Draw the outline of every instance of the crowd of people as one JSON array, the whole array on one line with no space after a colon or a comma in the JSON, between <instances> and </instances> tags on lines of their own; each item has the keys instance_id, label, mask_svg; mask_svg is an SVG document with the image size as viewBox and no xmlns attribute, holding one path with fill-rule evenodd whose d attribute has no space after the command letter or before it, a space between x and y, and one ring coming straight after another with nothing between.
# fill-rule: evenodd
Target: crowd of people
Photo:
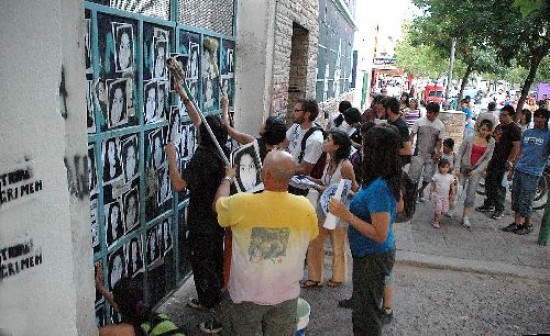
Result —
<instances>
[{"instance_id":1,"label":"crowd of people","mask_svg":"<svg viewBox=\"0 0 550 336\"><path fill-rule=\"evenodd\" d=\"M422 116L417 101L403 95L401 98L374 96L371 107L362 113L345 100L324 129L314 122L320 113L316 100L305 99L295 103L291 125L287 130L284 119L270 116L260 128L259 137L247 134L233 128L228 117L228 97L222 93L222 116L207 116L206 121L214 136L211 137L185 90L177 84L176 89L188 111L191 121L199 131L197 151L182 173L177 168L177 153L173 144L165 145L173 191L190 190L187 241L198 298L191 299L187 305L197 309L211 310L213 318L199 325L202 331L210 334L253 335L261 329L264 335L295 335L297 302L301 290L324 286L324 242L329 236L332 248L332 274L326 286L338 288L346 280L346 246L348 244L353 258L353 297L339 302L339 307L351 308L354 335L380 335L383 325L392 319L393 265L395 260L395 234L393 234L398 213L405 211L411 199L403 187L405 178L415 183L413 202L427 200L426 191L434 205L433 228L441 228L441 215L450 215L460 193L465 196L461 224L468 229L474 224L470 216L480 178L485 177L486 201L476 211L491 212L492 219L502 219L506 189L502 181L513 178L512 209L515 213L514 223L503 228L507 232L527 234L532 231L531 205L538 182L550 153L550 131L548 129L549 110L538 109L534 113L534 127L523 130L520 123L529 124L527 120L516 122L512 106L503 106L497 120L492 111L478 117L472 132L466 134L456 152L453 139L445 138L445 127L439 119L440 105L428 103ZM224 146L231 135L241 145L257 141L262 164L261 178L265 189L257 193L236 193L232 185L236 174L235 168L225 166L222 154L228 154ZM322 226L328 214L323 210L322 198L306 198L308 188L288 187L294 175L309 177L311 184L321 194L342 179L351 180L351 202L332 197L328 203L328 213L338 218L335 230ZM141 325L153 316L149 311L122 320L131 326ZM320 175L312 177L321 161ZM220 153L216 141L226 152ZM122 307L115 299L115 309ZM112 300L104 288L102 293Z\"/></svg>"}]
</instances>

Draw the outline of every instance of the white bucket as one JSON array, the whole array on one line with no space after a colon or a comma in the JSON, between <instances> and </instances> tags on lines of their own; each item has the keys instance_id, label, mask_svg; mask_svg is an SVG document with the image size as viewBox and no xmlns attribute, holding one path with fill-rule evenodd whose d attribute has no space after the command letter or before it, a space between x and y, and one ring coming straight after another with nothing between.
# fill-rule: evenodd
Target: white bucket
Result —
<instances>
[{"instance_id":1,"label":"white bucket","mask_svg":"<svg viewBox=\"0 0 550 336\"><path fill-rule=\"evenodd\" d=\"M306 335L306 331L309 321L310 311L310 307L309 303L301 298L298 298L297 309L297 317L298 321L297 326L296 336L302 336Z\"/></svg>"}]
</instances>

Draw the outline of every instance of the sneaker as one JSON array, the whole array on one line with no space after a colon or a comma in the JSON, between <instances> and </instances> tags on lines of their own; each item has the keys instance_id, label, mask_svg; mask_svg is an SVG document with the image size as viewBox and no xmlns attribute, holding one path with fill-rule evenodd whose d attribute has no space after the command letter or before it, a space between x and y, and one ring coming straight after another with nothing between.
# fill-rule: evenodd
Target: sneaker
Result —
<instances>
[{"instance_id":1,"label":"sneaker","mask_svg":"<svg viewBox=\"0 0 550 336\"><path fill-rule=\"evenodd\" d=\"M445 216L452 219L453 217L452 213L451 212L448 212L444 213L444 215Z\"/></svg>"},{"instance_id":2,"label":"sneaker","mask_svg":"<svg viewBox=\"0 0 550 336\"><path fill-rule=\"evenodd\" d=\"M188 306L195 309L204 310L209 310L209 308L199 302L198 299L192 298L187 303Z\"/></svg>"},{"instance_id":3,"label":"sneaker","mask_svg":"<svg viewBox=\"0 0 550 336\"><path fill-rule=\"evenodd\" d=\"M471 227L471 223L468 217L463 217L462 221L462 225L467 228L470 228Z\"/></svg>"},{"instance_id":4,"label":"sneaker","mask_svg":"<svg viewBox=\"0 0 550 336\"><path fill-rule=\"evenodd\" d=\"M518 226L517 230L513 232L519 235L526 235L532 232L533 230L532 225L521 225L523 226Z\"/></svg>"},{"instance_id":5,"label":"sneaker","mask_svg":"<svg viewBox=\"0 0 550 336\"><path fill-rule=\"evenodd\" d=\"M382 310L382 315L381 319L383 324L388 324L392 321L393 317L393 310L390 308L384 308L384 310Z\"/></svg>"},{"instance_id":6,"label":"sneaker","mask_svg":"<svg viewBox=\"0 0 550 336\"><path fill-rule=\"evenodd\" d=\"M352 307L352 300L351 298L349 299L340 300L338 303L338 306L341 308L351 309Z\"/></svg>"},{"instance_id":7,"label":"sneaker","mask_svg":"<svg viewBox=\"0 0 550 336\"><path fill-rule=\"evenodd\" d=\"M476 211L483 212L493 212L495 211L495 207L493 206L489 206L483 205L475 208Z\"/></svg>"},{"instance_id":8,"label":"sneaker","mask_svg":"<svg viewBox=\"0 0 550 336\"><path fill-rule=\"evenodd\" d=\"M424 202L426 201L426 197L425 199L424 193L419 193L418 200L420 202Z\"/></svg>"},{"instance_id":9,"label":"sneaker","mask_svg":"<svg viewBox=\"0 0 550 336\"><path fill-rule=\"evenodd\" d=\"M436 228L440 228L440 223L439 222L435 222L435 220L432 224L433 227Z\"/></svg>"},{"instance_id":10,"label":"sneaker","mask_svg":"<svg viewBox=\"0 0 550 336\"><path fill-rule=\"evenodd\" d=\"M503 211L496 210L492 215L491 218L495 220L498 220L504 217L504 215Z\"/></svg>"},{"instance_id":11,"label":"sneaker","mask_svg":"<svg viewBox=\"0 0 550 336\"><path fill-rule=\"evenodd\" d=\"M221 332L222 330L222 324L212 319L212 320L205 322L199 323L199 327L201 331L207 334L217 334Z\"/></svg>"},{"instance_id":12,"label":"sneaker","mask_svg":"<svg viewBox=\"0 0 550 336\"><path fill-rule=\"evenodd\" d=\"M518 229L518 225L514 222L505 227L502 227L501 230L505 232L516 232Z\"/></svg>"}]
</instances>

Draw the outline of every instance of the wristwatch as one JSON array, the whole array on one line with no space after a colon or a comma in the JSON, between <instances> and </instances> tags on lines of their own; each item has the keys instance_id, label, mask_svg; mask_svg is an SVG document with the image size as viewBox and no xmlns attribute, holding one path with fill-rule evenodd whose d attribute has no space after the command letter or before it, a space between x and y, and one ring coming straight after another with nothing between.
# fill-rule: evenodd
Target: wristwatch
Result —
<instances>
[{"instance_id":1,"label":"wristwatch","mask_svg":"<svg viewBox=\"0 0 550 336\"><path fill-rule=\"evenodd\" d=\"M226 180L230 182L231 183L233 179L232 177L226 176L222 178L222 181Z\"/></svg>"}]
</instances>

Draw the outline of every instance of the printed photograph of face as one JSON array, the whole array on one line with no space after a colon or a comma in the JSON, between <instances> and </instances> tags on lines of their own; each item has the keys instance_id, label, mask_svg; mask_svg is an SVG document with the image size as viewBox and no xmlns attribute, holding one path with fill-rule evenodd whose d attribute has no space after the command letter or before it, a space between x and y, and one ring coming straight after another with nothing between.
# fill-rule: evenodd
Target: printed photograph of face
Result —
<instances>
[{"instance_id":1,"label":"printed photograph of face","mask_svg":"<svg viewBox=\"0 0 550 336\"><path fill-rule=\"evenodd\" d=\"M144 107L145 123L150 123L155 121L156 114L157 98L156 100L157 94L157 80L151 80L144 83Z\"/></svg>"},{"instance_id":2,"label":"printed photograph of face","mask_svg":"<svg viewBox=\"0 0 550 336\"><path fill-rule=\"evenodd\" d=\"M116 241L124 235L124 229L122 219L121 206L119 200L111 203L105 204L104 209L105 213L106 233L106 240L108 247L112 246L115 241Z\"/></svg>"},{"instance_id":3,"label":"printed photograph of face","mask_svg":"<svg viewBox=\"0 0 550 336\"><path fill-rule=\"evenodd\" d=\"M98 208L97 204L98 204L97 198L91 198L90 201L90 225L92 241L92 246L94 249L94 253L98 247L99 249L99 233L98 212Z\"/></svg>"},{"instance_id":4,"label":"printed photograph of face","mask_svg":"<svg viewBox=\"0 0 550 336\"><path fill-rule=\"evenodd\" d=\"M182 131L181 154L182 158L189 159L193 156L196 143L196 139L195 128L193 124L184 125L183 132Z\"/></svg>"},{"instance_id":5,"label":"printed photograph of face","mask_svg":"<svg viewBox=\"0 0 550 336\"><path fill-rule=\"evenodd\" d=\"M141 236L138 236L131 239L128 243L124 245L124 251L126 266L125 274L129 277L135 277L139 273L143 271L143 261L141 245Z\"/></svg>"},{"instance_id":6,"label":"printed photograph of face","mask_svg":"<svg viewBox=\"0 0 550 336\"><path fill-rule=\"evenodd\" d=\"M85 58L86 74L92 74L93 70L92 68L91 55L91 41L90 37L91 27L91 19L85 19L85 27L84 40Z\"/></svg>"},{"instance_id":7,"label":"printed photograph of face","mask_svg":"<svg viewBox=\"0 0 550 336\"><path fill-rule=\"evenodd\" d=\"M165 81L161 81L157 83L156 108L156 119L157 121L166 119L166 115L165 111L166 111L167 89L167 82Z\"/></svg>"},{"instance_id":8,"label":"printed photograph of face","mask_svg":"<svg viewBox=\"0 0 550 336\"><path fill-rule=\"evenodd\" d=\"M123 221L125 228L125 232L129 232L136 227L139 223L139 194L137 188L134 188L127 192L122 195L124 215L124 221Z\"/></svg>"},{"instance_id":9,"label":"printed photograph of face","mask_svg":"<svg viewBox=\"0 0 550 336\"><path fill-rule=\"evenodd\" d=\"M88 173L88 178L90 195L94 195L97 194L98 190L97 179L97 168L95 156L95 147L92 143L92 145L88 145L87 165Z\"/></svg>"},{"instance_id":10,"label":"printed photograph of face","mask_svg":"<svg viewBox=\"0 0 550 336\"><path fill-rule=\"evenodd\" d=\"M187 80L187 84L190 92L192 96L195 100L195 102L198 97L197 96L198 91L197 89L197 85L198 81L196 80Z\"/></svg>"},{"instance_id":11,"label":"printed photograph of face","mask_svg":"<svg viewBox=\"0 0 550 336\"><path fill-rule=\"evenodd\" d=\"M96 124L94 110L94 88L93 81L91 80L87 80L86 100L87 112L87 134L91 134L96 132Z\"/></svg>"},{"instance_id":12,"label":"printed photograph of face","mask_svg":"<svg viewBox=\"0 0 550 336\"><path fill-rule=\"evenodd\" d=\"M164 141L163 133L161 127L155 131L150 133L149 136L151 159L152 166L154 170L157 170L164 165L165 162Z\"/></svg>"},{"instance_id":13,"label":"printed photograph of face","mask_svg":"<svg viewBox=\"0 0 550 336\"><path fill-rule=\"evenodd\" d=\"M154 60L153 71L153 78L162 78L162 79L166 78L166 71L165 64L167 56L167 44L166 40L160 39L153 36L153 44L154 48L153 53Z\"/></svg>"},{"instance_id":14,"label":"printed photograph of face","mask_svg":"<svg viewBox=\"0 0 550 336\"><path fill-rule=\"evenodd\" d=\"M126 124L127 124L128 120L128 115L127 106L128 102L127 97L127 83L128 79L121 79L119 80L110 81L108 85L109 106L108 113L108 123L110 128L112 128Z\"/></svg>"},{"instance_id":15,"label":"printed photograph of face","mask_svg":"<svg viewBox=\"0 0 550 336\"><path fill-rule=\"evenodd\" d=\"M234 66L233 49L227 49L227 51L225 57L225 68L226 68L228 73L232 73L235 71L233 70Z\"/></svg>"},{"instance_id":16,"label":"printed photograph of face","mask_svg":"<svg viewBox=\"0 0 550 336\"><path fill-rule=\"evenodd\" d=\"M190 43L189 48L190 53L189 58L187 74L187 78L192 79L198 79L199 69L199 45L194 43Z\"/></svg>"},{"instance_id":17,"label":"printed photograph of face","mask_svg":"<svg viewBox=\"0 0 550 336\"><path fill-rule=\"evenodd\" d=\"M149 265L157 260L160 256L160 252L158 243L157 238L157 227L153 227L148 230L147 231L147 253L146 251L147 257L147 264Z\"/></svg>"},{"instance_id":18,"label":"printed photograph of face","mask_svg":"<svg viewBox=\"0 0 550 336\"><path fill-rule=\"evenodd\" d=\"M262 183L261 178L261 167L259 159L253 146L251 146L246 149L238 153L234 160L234 166L237 167L236 175L235 180L237 183L238 190L242 192L250 191Z\"/></svg>"},{"instance_id":19,"label":"printed photograph of face","mask_svg":"<svg viewBox=\"0 0 550 336\"><path fill-rule=\"evenodd\" d=\"M133 28L131 24L117 23L113 22L112 25L113 36L115 37L115 66L116 72L125 72L133 70L133 63L134 61L133 56L134 52L133 49L134 41L133 32Z\"/></svg>"},{"instance_id":20,"label":"printed photograph of face","mask_svg":"<svg viewBox=\"0 0 550 336\"><path fill-rule=\"evenodd\" d=\"M120 143L118 138L112 138L104 142L103 151L103 165L104 163L103 172L103 180L105 184L109 184L116 180L122 179L122 170L120 156Z\"/></svg>"},{"instance_id":21,"label":"printed photograph of face","mask_svg":"<svg viewBox=\"0 0 550 336\"><path fill-rule=\"evenodd\" d=\"M109 261L108 277L109 281L109 286L112 291L115 284L120 280L123 275L124 269L124 260L123 249L121 248L116 251L110 254L108 259Z\"/></svg>"},{"instance_id":22,"label":"printed photograph of face","mask_svg":"<svg viewBox=\"0 0 550 336\"><path fill-rule=\"evenodd\" d=\"M181 140L181 130L180 132L181 126L180 117L179 113L179 109L175 108L173 108L170 114L169 123L169 133L168 138L170 142L175 144L177 149L177 144L179 144Z\"/></svg>"},{"instance_id":23,"label":"printed photograph of face","mask_svg":"<svg viewBox=\"0 0 550 336\"><path fill-rule=\"evenodd\" d=\"M164 256L166 256L167 252L172 249L173 244L172 243L172 238L171 221L169 218L165 218L163 222L162 228L163 236L163 244Z\"/></svg>"},{"instance_id":24,"label":"printed photograph of face","mask_svg":"<svg viewBox=\"0 0 550 336\"><path fill-rule=\"evenodd\" d=\"M135 178L137 174L139 166L137 148L138 150L138 140L137 135L134 135L122 141L122 150L121 148L122 156L122 162L124 174L125 181L128 182Z\"/></svg>"},{"instance_id":25,"label":"printed photograph of face","mask_svg":"<svg viewBox=\"0 0 550 336\"><path fill-rule=\"evenodd\" d=\"M162 206L164 203L172 198L172 193L171 186L169 180L168 170L164 167L157 169L158 192L157 190L157 202L158 206Z\"/></svg>"},{"instance_id":26,"label":"printed photograph of face","mask_svg":"<svg viewBox=\"0 0 550 336\"><path fill-rule=\"evenodd\" d=\"M94 85L94 101L96 105L96 106L101 113L107 120L107 99L108 101L107 91L105 85L105 81L103 81L99 79L97 79Z\"/></svg>"},{"instance_id":27,"label":"printed photograph of face","mask_svg":"<svg viewBox=\"0 0 550 336\"><path fill-rule=\"evenodd\" d=\"M218 103L217 102L218 91L219 85L216 81L217 80L205 78L203 82L204 86L203 85L204 91L204 108L206 111L211 110L217 108Z\"/></svg>"}]
</instances>

